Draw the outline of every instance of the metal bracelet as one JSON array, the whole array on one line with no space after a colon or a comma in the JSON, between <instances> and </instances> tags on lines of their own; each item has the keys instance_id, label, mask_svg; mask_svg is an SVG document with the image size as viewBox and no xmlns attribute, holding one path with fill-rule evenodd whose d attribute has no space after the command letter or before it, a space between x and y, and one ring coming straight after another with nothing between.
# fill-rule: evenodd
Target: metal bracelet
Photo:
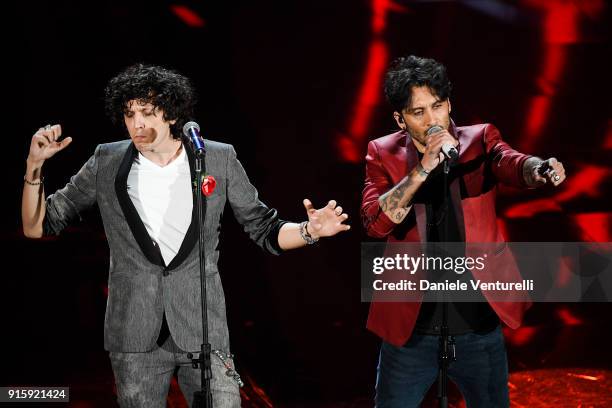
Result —
<instances>
[{"instance_id":1,"label":"metal bracelet","mask_svg":"<svg viewBox=\"0 0 612 408\"><path fill-rule=\"evenodd\" d=\"M427 177L430 173L430 171L425 170L421 163L417 163L416 169L418 173L422 176Z\"/></svg>"},{"instance_id":2,"label":"metal bracelet","mask_svg":"<svg viewBox=\"0 0 612 408\"><path fill-rule=\"evenodd\" d=\"M308 245L312 245L318 241L318 238L313 238L309 232L307 230L306 226L308 222L309 221L303 221L303 222L299 224L299 230L301 237Z\"/></svg>"},{"instance_id":3,"label":"metal bracelet","mask_svg":"<svg viewBox=\"0 0 612 408\"><path fill-rule=\"evenodd\" d=\"M223 351L215 349L211 351L219 358L226 369L225 373L228 377L232 377L234 381L236 381L239 387L243 387L244 383L241 378L237 371L232 366L231 361L234 357L234 355L229 353L224 353Z\"/></svg>"}]
</instances>

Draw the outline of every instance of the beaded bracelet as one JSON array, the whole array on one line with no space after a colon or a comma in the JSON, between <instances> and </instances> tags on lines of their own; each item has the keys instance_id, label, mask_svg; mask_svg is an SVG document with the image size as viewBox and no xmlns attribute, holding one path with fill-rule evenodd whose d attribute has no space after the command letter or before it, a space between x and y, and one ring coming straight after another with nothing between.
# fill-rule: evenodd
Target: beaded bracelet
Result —
<instances>
[{"instance_id":1,"label":"beaded bracelet","mask_svg":"<svg viewBox=\"0 0 612 408\"><path fill-rule=\"evenodd\" d=\"M37 186L42 185L44 181L44 176L41 176L40 180L37 182L33 182L28 180L26 176L24 176L24 182L28 184L28 185Z\"/></svg>"}]
</instances>

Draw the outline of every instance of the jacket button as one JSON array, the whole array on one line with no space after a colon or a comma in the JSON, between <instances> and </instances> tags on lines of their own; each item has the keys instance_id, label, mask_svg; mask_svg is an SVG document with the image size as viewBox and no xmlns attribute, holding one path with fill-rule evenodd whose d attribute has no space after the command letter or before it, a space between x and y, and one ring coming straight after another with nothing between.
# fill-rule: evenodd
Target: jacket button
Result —
<instances>
[{"instance_id":1,"label":"jacket button","mask_svg":"<svg viewBox=\"0 0 612 408\"><path fill-rule=\"evenodd\" d=\"M169 272L167 268L164 268L162 272L163 277L164 276L168 276L169 274Z\"/></svg>"}]
</instances>

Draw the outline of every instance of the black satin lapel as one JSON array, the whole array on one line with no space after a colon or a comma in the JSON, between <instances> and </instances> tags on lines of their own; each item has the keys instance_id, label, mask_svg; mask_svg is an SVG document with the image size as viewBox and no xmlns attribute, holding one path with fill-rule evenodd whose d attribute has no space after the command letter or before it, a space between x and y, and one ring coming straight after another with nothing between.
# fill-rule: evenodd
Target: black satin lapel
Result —
<instances>
[{"instance_id":1,"label":"black satin lapel","mask_svg":"<svg viewBox=\"0 0 612 408\"><path fill-rule=\"evenodd\" d=\"M132 142L129 146L124 156L115 178L115 190L118 201L128 225L134 237L147 259L152 263L156 265L165 266L159 248L155 246L127 192L127 179L133 162L139 153Z\"/></svg>"},{"instance_id":2,"label":"black satin lapel","mask_svg":"<svg viewBox=\"0 0 612 408\"><path fill-rule=\"evenodd\" d=\"M195 180L195 156L189 143L183 141L183 148L186 149L190 170L191 177L192 197L193 200L191 222L178 252L167 267L168 270L172 270L182 263L192 251L194 246L198 242L197 215L196 186L194 186ZM206 208L206 197L203 197L203 214L206 214L205 210Z\"/></svg>"},{"instance_id":3,"label":"black satin lapel","mask_svg":"<svg viewBox=\"0 0 612 408\"><path fill-rule=\"evenodd\" d=\"M451 201L454 207L456 218L458 224L460 237L465 243L465 227L461 191L461 184L463 183L462 176L458 175L450 184L450 189ZM461 137L455 124L451 118L451 129L450 133L459 141L458 147L459 157L454 166L459 166L463 162L464 152L461 145Z\"/></svg>"},{"instance_id":4,"label":"black satin lapel","mask_svg":"<svg viewBox=\"0 0 612 408\"><path fill-rule=\"evenodd\" d=\"M415 212L415 216L420 239L423 243L427 241L426 218L426 208L425 204L414 203L413 206ZM418 162L418 157L417 150L409 135L407 134L406 152L407 162L407 174L415 168Z\"/></svg>"}]
</instances>

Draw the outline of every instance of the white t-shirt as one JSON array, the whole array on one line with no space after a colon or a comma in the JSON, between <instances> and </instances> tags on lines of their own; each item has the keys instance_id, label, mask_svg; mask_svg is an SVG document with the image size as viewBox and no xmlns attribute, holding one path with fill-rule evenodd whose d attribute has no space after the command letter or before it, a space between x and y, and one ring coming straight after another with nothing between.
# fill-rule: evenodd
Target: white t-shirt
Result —
<instances>
[{"instance_id":1,"label":"white t-shirt","mask_svg":"<svg viewBox=\"0 0 612 408\"><path fill-rule=\"evenodd\" d=\"M179 156L165 167L161 167L148 159L140 153L133 163L127 179L128 194L134 205L150 236L159 246L161 254L167 266L178 252L191 222L193 206L190 169L184 146Z\"/></svg>"}]
</instances>

